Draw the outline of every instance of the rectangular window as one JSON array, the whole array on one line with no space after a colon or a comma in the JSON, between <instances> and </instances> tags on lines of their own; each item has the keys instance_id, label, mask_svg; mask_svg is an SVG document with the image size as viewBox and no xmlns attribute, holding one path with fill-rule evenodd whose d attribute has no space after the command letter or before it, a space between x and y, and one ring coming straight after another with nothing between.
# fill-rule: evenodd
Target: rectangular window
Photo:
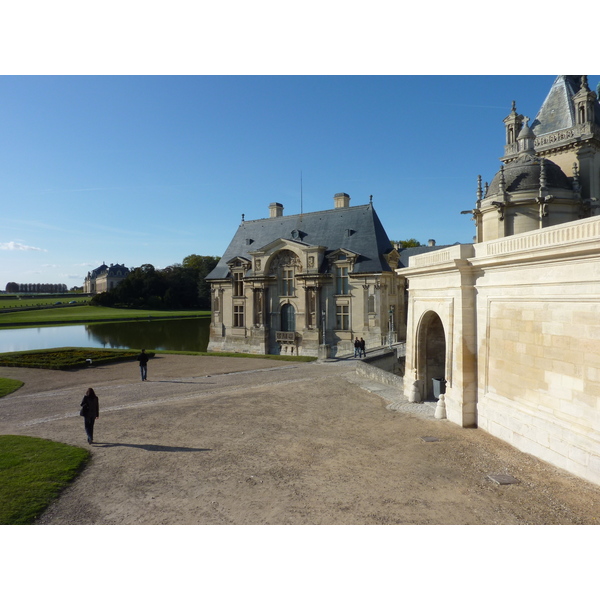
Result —
<instances>
[{"instance_id":1,"label":"rectangular window","mask_svg":"<svg viewBox=\"0 0 600 600\"><path fill-rule=\"evenodd\" d=\"M233 295L238 297L244 295L243 286L243 272L234 272L233 276L234 280Z\"/></svg>"},{"instance_id":2,"label":"rectangular window","mask_svg":"<svg viewBox=\"0 0 600 600\"><path fill-rule=\"evenodd\" d=\"M294 296L294 273L293 269L282 269L282 296Z\"/></svg>"},{"instance_id":3,"label":"rectangular window","mask_svg":"<svg viewBox=\"0 0 600 600\"><path fill-rule=\"evenodd\" d=\"M350 330L349 306L345 305L336 305L336 330Z\"/></svg>"},{"instance_id":4,"label":"rectangular window","mask_svg":"<svg viewBox=\"0 0 600 600\"><path fill-rule=\"evenodd\" d=\"M233 327L244 327L244 305L234 305L233 310L234 308L233 317Z\"/></svg>"},{"instance_id":5,"label":"rectangular window","mask_svg":"<svg viewBox=\"0 0 600 600\"><path fill-rule=\"evenodd\" d=\"M346 295L349 293L348 272L348 266L342 267L336 267L336 295Z\"/></svg>"}]
</instances>

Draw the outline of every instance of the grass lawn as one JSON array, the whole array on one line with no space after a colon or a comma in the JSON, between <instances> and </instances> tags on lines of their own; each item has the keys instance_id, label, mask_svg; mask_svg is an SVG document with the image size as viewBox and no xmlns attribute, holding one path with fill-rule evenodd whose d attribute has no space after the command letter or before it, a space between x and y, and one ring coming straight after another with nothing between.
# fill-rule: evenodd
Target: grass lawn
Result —
<instances>
[{"instance_id":1,"label":"grass lawn","mask_svg":"<svg viewBox=\"0 0 600 600\"><path fill-rule=\"evenodd\" d=\"M0 378L0 397L5 396L15 391L21 387L24 383L20 381L12 379L6 378Z\"/></svg>"},{"instance_id":2,"label":"grass lawn","mask_svg":"<svg viewBox=\"0 0 600 600\"><path fill-rule=\"evenodd\" d=\"M167 318L206 317L210 316L210 311L170 311L123 309L86 305L81 306L72 305L68 306L20 312L0 313L0 326L18 327L37 326L45 323L49 325L92 322L99 321L137 320Z\"/></svg>"},{"instance_id":3,"label":"grass lawn","mask_svg":"<svg viewBox=\"0 0 600 600\"><path fill-rule=\"evenodd\" d=\"M23 436L5 435L0 437L0 525L31 524L74 478L78 475L91 456L88 450L43 439Z\"/></svg>"},{"instance_id":4,"label":"grass lawn","mask_svg":"<svg viewBox=\"0 0 600 600\"><path fill-rule=\"evenodd\" d=\"M27 298L8 298L0 296L0 310L6 309L45 306L51 307L56 306L61 306L56 304L58 302L63 305L67 305L73 301L80 305L89 302L92 296L90 295L84 295L76 297L72 297L42 296Z\"/></svg>"}]
</instances>

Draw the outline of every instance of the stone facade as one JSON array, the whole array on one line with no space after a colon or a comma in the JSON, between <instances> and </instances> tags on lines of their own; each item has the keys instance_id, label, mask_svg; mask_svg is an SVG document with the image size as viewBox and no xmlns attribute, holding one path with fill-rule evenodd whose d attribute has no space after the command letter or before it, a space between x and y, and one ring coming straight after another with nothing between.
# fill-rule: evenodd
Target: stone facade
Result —
<instances>
[{"instance_id":1,"label":"stone facade","mask_svg":"<svg viewBox=\"0 0 600 600\"><path fill-rule=\"evenodd\" d=\"M600 485L600 216L589 216L600 193L600 129L596 126L600 109L584 78L578 91L571 89L571 96L562 95L569 114L586 118L592 135L575 141L571 136L561 136L573 126L569 119L561 121L557 102L546 112L548 98L530 131L553 127L543 120L546 113L564 129L542 134L546 137L533 146L541 152L527 155L531 161L518 161L518 147L510 161L535 167L520 177L522 181L533 174L544 181L542 154L576 153L575 174L553 189L563 194L564 206L557 211L566 222L551 225L540 209L535 216L520 209L513 212L513 223L528 223L519 234L497 226L501 216L496 210L495 223L482 217L485 206L480 193L475 211L479 243L455 246L410 258L408 268L397 271L409 281L405 390L407 396L416 382L422 396L432 398L434 379L444 379L447 419L465 427L480 427L520 449ZM520 202L529 194L530 203L542 197L523 187ZM578 111L577 95L594 102ZM584 210L570 212L568 219L564 207L578 205ZM515 209L506 195L504 209ZM554 84L565 89L564 76ZM556 183L561 175L555 170Z\"/></svg>"},{"instance_id":2,"label":"stone facade","mask_svg":"<svg viewBox=\"0 0 600 600\"><path fill-rule=\"evenodd\" d=\"M219 264L207 278L212 288L212 316L209 351L231 351L263 354L334 355L353 352L354 337L363 337L368 347L379 346L386 340L397 341L398 325L404 323L404 291L401 278L395 274L399 255L388 239L372 204L351 207L348 194L335 194L333 210L284 217L282 204L274 203L270 206L270 218L253 221L243 221Z\"/></svg>"},{"instance_id":3,"label":"stone facade","mask_svg":"<svg viewBox=\"0 0 600 600\"><path fill-rule=\"evenodd\" d=\"M90 294L98 294L104 292L110 291L116 287L120 282L128 276L131 270L123 265L115 264L108 265L104 264L88 273L84 281L83 292Z\"/></svg>"}]
</instances>

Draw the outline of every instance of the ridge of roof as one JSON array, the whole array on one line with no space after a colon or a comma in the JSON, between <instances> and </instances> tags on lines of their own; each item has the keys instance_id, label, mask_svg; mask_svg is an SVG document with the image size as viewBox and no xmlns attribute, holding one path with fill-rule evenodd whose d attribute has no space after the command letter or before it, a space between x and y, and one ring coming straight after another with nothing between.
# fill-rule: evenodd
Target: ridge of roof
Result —
<instances>
[{"instance_id":1,"label":"ridge of roof","mask_svg":"<svg viewBox=\"0 0 600 600\"><path fill-rule=\"evenodd\" d=\"M275 240L282 239L315 246L324 246L329 251L344 247L360 256L354 267L354 273L388 271L392 270L383 256L394 249L371 203L352 207L342 207L321 211L246 221L240 224L217 266L207 275L207 279L220 279L228 277L229 269L226 263L236 256L250 258L252 252L266 246ZM304 222L307 227L301 227Z\"/></svg>"},{"instance_id":2,"label":"ridge of roof","mask_svg":"<svg viewBox=\"0 0 600 600\"><path fill-rule=\"evenodd\" d=\"M354 206L335 208L318 211L313 211L305 213L299 213L287 215L283 215L278 217L263 217L258 219L246 220L242 221L241 225L248 223L254 223L264 221L278 221L295 218L299 218L316 215L330 213L337 213L357 210L366 208L370 210L374 210L374 207L368 203L367 204Z\"/></svg>"}]
</instances>

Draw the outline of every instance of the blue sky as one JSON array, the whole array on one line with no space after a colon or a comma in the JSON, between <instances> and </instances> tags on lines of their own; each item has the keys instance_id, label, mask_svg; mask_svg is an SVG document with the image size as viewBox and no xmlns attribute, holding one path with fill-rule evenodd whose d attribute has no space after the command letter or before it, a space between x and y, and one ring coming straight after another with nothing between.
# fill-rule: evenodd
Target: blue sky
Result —
<instances>
[{"instance_id":1,"label":"blue sky","mask_svg":"<svg viewBox=\"0 0 600 600\"><path fill-rule=\"evenodd\" d=\"M367 203L370 197L391 239L417 238L422 244L432 237L439 244L471 241L474 231L471 220L460 212L474 205L478 173L489 182L498 169L504 141L503 121L515 99L520 112L533 118L553 82L555 72L588 72L582 58L594 64L594 52L577 52L577 69L566 49L552 45L523 60L523 25L530 11L540 29L555 28L554 15L537 10L538 0L522 0L519 21L508 27L498 18L496 5L472 4L404 5L374 0L367 6L334 0L305 0L302 4L260 0L250 4L233 0L221 3L173 0L169 3L105 0L101 6L67 0L6 3L0 9L0 290L10 281L81 285L87 272L105 262L137 266L148 262L160 268L179 262L188 254L222 255L241 220L267 218L269 203L282 202L286 215L299 213L302 205L304 212L331 209L335 192L348 192L354 205ZM530 73L533 68L544 76L502 75L506 73ZM594 89L600 77L590 75Z\"/></svg>"},{"instance_id":2,"label":"blue sky","mask_svg":"<svg viewBox=\"0 0 600 600\"><path fill-rule=\"evenodd\" d=\"M474 231L471 220L459 212L473 207L478 173L489 182L499 167L504 141L503 121L515 99L519 112L534 118L555 76L370 76L1 76L0 81L0 194L4 211L0 229L0 289L9 281L80 284L88 271L105 262L137 266L148 262L161 269L191 254L222 255L241 220L267 218L270 202L282 202L286 214L331 209L335 192L349 193L352 205L368 203L369 195L391 239L417 238L422 244L432 237L439 244L471 241ZM594 89L600 78L590 75L590 84Z\"/></svg>"}]
</instances>

